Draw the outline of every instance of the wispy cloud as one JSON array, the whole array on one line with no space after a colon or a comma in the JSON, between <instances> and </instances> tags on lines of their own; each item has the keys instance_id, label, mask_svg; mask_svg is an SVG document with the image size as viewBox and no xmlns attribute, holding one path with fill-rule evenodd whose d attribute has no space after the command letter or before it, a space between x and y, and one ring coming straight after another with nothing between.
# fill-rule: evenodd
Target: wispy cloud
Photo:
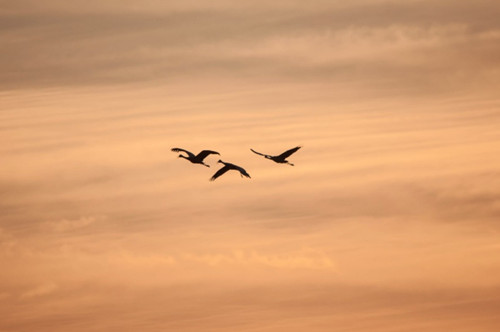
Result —
<instances>
[{"instance_id":1,"label":"wispy cloud","mask_svg":"<svg viewBox=\"0 0 500 332\"><path fill-rule=\"evenodd\" d=\"M200 254L194 254L188 253L181 255L185 260L203 263L212 266L240 265L248 267L254 265L261 265L281 269L301 269L324 270L335 270L335 265L332 259L322 251L312 250L304 250L300 252L280 255L272 255L261 253L254 251L249 252L241 251L235 251L231 254L212 254L208 253Z\"/></svg>"},{"instance_id":2,"label":"wispy cloud","mask_svg":"<svg viewBox=\"0 0 500 332\"><path fill-rule=\"evenodd\" d=\"M90 331L98 326L111 331L323 331L332 329L355 331L498 331L500 260L498 240L500 209L498 183L500 132L499 70L500 6L489 1L410 1L356 0L348 2L316 1L171 1L22 0L3 3L0 12L1 39L0 186L0 331ZM212 168L190 164L169 150L175 146L194 151L212 149L220 152L222 159L243 166L253 177L247 181L229 173L214 184L208 180L218 167L214 156L207 159ZM304 147L291 158L296 166L274 164L251 153L250 148L276 154L298 144Z\"/></svg>"},{"instance_id":3,"label":"wispy cloud","mask_svg":"<svg viewBox=\"0 0 500 332\"><path fill-rule=\"evenodd\" d=\"M2 54L0 64L4 77L4 88L52 86L84 86L141 82L177 82L194 78L208 80L218 77L233 79L243 76L248 80L287 82L320 82L334 84L354 84L366 87L376 84L381 89L429 93L439 91L451 92L465 85L470 89L480 80L494 80L498 74L488 70L499 54L498 44L499 34L495 19L499 9L483 2L456 5L448 2L430 5L422 2L393 3L360 1L341 6L318 1L307 6L296 3L277 6L261 4L257 6L236 5L230 6L224 2L198 7L191 4L179 9L176 4L162 5L155 2L142 10L126 5L118 11L109 11L113 6L82 3L83 12L73 12L72 7L53 2L43 9L33 4L14 6L2 14L6 26L4 42L8 46ZM28 44L30 52L24 52Z\"/></svg>"},{"instance_id":4,"label":"wispy cloud","mask_svg":"<svg viewBox=\"0 0 500 332\"><path fill-rule=\"evenodd\" d=\"M90 216L86 217L81 217L77 219L65 219L57 221L49 221L42 224L47 228L56 232L64 232L71 231L79 229L84 228L99 221L107 220L105 216Z\"/></svg>"},{"instance_id":5,"label":"wispy cloud","mask_svg":"<svg viewBox=\"0 0 500 332\"><path fill-rule=\"evenodd\" d=\"M0 249L5 252L8 252L15 246L17 242L14 236L1 228L0 229Z\"/></svg>"},{"instance_id":6,"label":"wispy cloud","mask_svg":"<svg viewBox=\"0 0 500 332\"><path fill-rule=\"evenodd\" d=\"M58 289L58 286L54 283L47 283L38 286L27 291L22 294L21 294L20 298L23 299L32 299L32 298L44 296L50 294L54 292Z\"/></svg>"}]
</instances>

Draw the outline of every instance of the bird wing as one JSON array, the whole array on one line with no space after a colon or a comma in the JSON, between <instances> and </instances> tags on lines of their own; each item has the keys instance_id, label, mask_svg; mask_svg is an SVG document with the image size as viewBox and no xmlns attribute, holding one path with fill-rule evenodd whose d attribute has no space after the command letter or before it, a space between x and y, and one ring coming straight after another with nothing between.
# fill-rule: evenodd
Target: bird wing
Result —
<instances>
[{"instance_id":1,"label":"bird wing","mask_svg":"<svg viewBox=\"0 0 500 332\"><path fill-rule=\"evenodd\" d=\"M215 151L209 150L202 150L196 157L196 158L201 160L205 159L208 155L212 154L216 154L219 155L221 154Z\"/></svg>"},{"instance_id":2,"label":"bird wing","mask_svg":"<svg viewBox=\"0 0 500 332\"><path fill-rule=\"evenodd\" d=\"M183 152L187 153L189 157L195 157L194 154L189 151L185 150L186 149L176 148L172 148L171 151L176 152Z\"/></svg>"},{"instance_id":3,"label":"bird wing","mask_svg":"<svg viewBox=\"0 0 500 332\"><path fill-rule=\"evenodd\" d=\"M216 172L210 179L210 181L213 181L225 173L231 168L227 166L225 166L223 167Z\"/></svg>"},{"instance_id":4,"label":"bird wing","mask_svg":"<svg viewBox=\"0 0 500 332\"><path fill-rule=\"evenodd\" d=\"M236 165L236 169L240 172L240 174L248 178L252 178L251 177L246 171L246 170L241 167L237 166Z\"/></svg>"},{"instance_id":5,"label":"bird wing","mask_svg":"<svg viewBox=\"0 0 500 332\"><path fill-rule=\"evenodd\" d=\"M298 146L296 147L291 149L284 152L278 156L276 157L280 159L285 159L294 153L302 147Z\"/></svg>"},{"instance_id":6,"label":"bird wing","mask_svg":"<svg viewBox=\"0 0 500 332\"><path fill-rule=\"evenodd\" d=\"M259 155L266 157L272 157L269 155L263 154L256 151L252 149L250 149L251 151Z\"/></svg>"}]
</instances>

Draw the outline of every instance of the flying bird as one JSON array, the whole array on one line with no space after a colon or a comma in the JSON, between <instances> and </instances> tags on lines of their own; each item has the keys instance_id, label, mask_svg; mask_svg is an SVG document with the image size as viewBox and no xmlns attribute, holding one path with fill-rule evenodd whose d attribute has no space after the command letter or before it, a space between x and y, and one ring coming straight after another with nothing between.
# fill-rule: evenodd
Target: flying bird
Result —
<instances>
[{"instance_id":1,"label":"flying bird","mask_svg":"<svg viewBox=\"0 0 500 332\"><path fill-rule=\"evenodd\" d=\"M209 150L202 150L199 154L195 155L189 151L179 148L172 148L171 151L176 152L183 152L187 154L187 156L183 155L184 154L179 154L178 158L183 158L188 160L192 163L197 164L201 164L207 167L211 167L209 165L204 163L203 161L207 156L211 154L215 154L220 155L218 152Z\"/></svg>"},{"instance_id":2,"label":"flying bird","mask_svg":"<svg viewBox=\"0 0 500 332\"><path fill-rule=\"evenodd\" d=\"M225 173L230 170L236 170L240 172L240 176L242 177L244 176L248 178L251 178L247 171L241 167L230 163L227 163L221 160L218 160L218 163L221 163L225 165L220 169L211 177L210 181L213 181Z\"/></svg>"},{"instance_id":3,"label":"flying bird","mask_svg":"<svg viewBox=\"0 0 500 332\"><path fill-rule=\"evenodd\" d=\"M288 150L277 156L273 156L261 153L258 152L252 149L249 149L253 152L259 155L263 156L267 159L269 159L277 163L285 163L293 166L295 165L286 160L286 158L287 158L301 148L301 146L296 147Z\"/></svg>"}]
</instances>

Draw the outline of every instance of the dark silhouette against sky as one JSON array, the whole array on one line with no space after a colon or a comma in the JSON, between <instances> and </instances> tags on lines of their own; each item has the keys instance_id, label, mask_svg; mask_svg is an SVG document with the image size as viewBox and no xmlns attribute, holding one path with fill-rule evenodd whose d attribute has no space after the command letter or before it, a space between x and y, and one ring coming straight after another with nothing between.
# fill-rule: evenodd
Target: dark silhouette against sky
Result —
<instances>
[{"instance_id":1,"label":"dark silhouette against sky","mask_svg":"<svg viewBox=\"0 0 500 332\"><path fill-rule=\"evenodd\" d=\"M199 164L201 164L207 167L211 167L203 161L208 155L213 154L220 155L218 152L210 150L203 150L195 156L192 152L179 148L172 148L171 151L176 152L183 152L187 154L187 156L183 155L184 154L179 154L178 158L183 158L188 160L192 163Z\"/></svg>"},{"instance_id":2,"label":"dark silhouette against sky","mask_svg":"<svg viewBox=\"0 0 500 332\"><path fill-rule=\"evenodd\" d=\"M263 156L267 159L269 159L277 163L285 163L293 166L295 165L286 160L286 158L287 158L301 148L302 147L298 146L296 147L288 150L279 155L275 156L264 154L256 151L252 149L249 149L253 152L259 155Z\"/></svg>"},{"instance_id":3,"label":"dark silhouette against sky","mask_svg":"<svg viewBox=\"0 0 500 332\"><path fill-rule=\"evenodd\" d=\"M239 171L241 176L243 177L251 178L251 177L244 168L241 167L230 163L225 162L221 160L218 160L218 163L221 163L225 165L217 171L211 178L210 181L213 181L225 173L230 170L234 170Z\"/></svg>"}]
</instances>

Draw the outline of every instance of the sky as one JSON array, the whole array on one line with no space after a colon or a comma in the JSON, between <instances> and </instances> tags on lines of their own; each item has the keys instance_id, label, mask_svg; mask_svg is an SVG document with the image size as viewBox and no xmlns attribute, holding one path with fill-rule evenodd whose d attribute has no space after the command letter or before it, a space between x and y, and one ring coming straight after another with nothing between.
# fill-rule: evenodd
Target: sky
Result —
<instances>
[{"instance_id":1,"label":"sky","mask_svg":"<svg viewBox=\"0 0 500 332\"><path fill-rule=\"evenodd\" d=\"M441 0L266 1L54 0L0 0L0 248L0 332L41 331L256 331L442 332L497 332L500 327L500 43L500 5L493 1ZM221 153L205 158L210 168L192 164L169 150L177 146L196 153L207 148ZM250 148L273 156L297 145L303 147L288 159L296 166L277 164L251 153ZM246 168L251 180L232 170L211 183L208 179L221 167L218 158Z\"/></svg>"}]
</instances>

